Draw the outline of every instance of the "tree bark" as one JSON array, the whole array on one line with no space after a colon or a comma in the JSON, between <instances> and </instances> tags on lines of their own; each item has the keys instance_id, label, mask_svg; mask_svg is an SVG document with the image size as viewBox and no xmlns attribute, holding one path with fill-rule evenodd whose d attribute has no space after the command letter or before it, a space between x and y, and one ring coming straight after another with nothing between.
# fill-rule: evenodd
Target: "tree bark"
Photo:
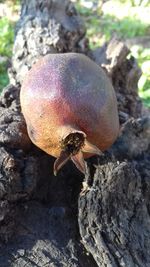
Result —
<instances>
[{"instance_id":1,"label":"tree bark","mask_svg":"<svg viewBox=\"0 0 150 267\"><path fill-rule=\"evenodd\" d=\"M142 105L137 92L137 83L141 73L134 58L127 59L130 50L119 40L114 39L95 51L90 51L85 34L85 28L72 3L67 0L63 1L59 0L23 0L21 15L17 26L10 77L11 84L4 90L0 100L0 141L1 145L0 178L0 266L6 267L11 266L42 266L92 267L101 266L120 267L125 266L146 267L150 266L150 246L149 242L150 228L150 179L150 117L141 117ZM31 142L27 134L25 122L20 110L19 95L21 83L26 72L40 56L50 53L70 52L71 51L85 53L105 69L113 84L117 95L121 129L119 138L109 151L105 152L103 156L90 158L87 162L89 170L85 177L75 169L71 162L64 167L57 177L53 176L52 170L54 159L35 147ZM88 183L90 189L81 193L83 181Z\"/></svg>"},{"instance_id":2,"label":"tree bark","mask_svg":"<svg viewBox=\"0 0 150 267\"><path fill-rule=\"evenodd\" d=\"M84 37L85 32L85 28L82 20L77 13L75 8L71 2L67 0L62 1L60 0L37 0L24 0L22 3L21 15L16 30L16 37L14 46L12 62L13 68L10 74L11 82L15 83L18 82L22 82L25 74L28 70L37 60L41 56L51 53L69 52L73 51L76 52L80 52L85 51L87 41Z\"/></svg>"},{"instance_id":3,"label":"tree bark","mask_svg":"<svg viewBox=\"0 0 150 267\"><path fill-rule=\"evenodd\" d=\"M93 256L98 266L114 266L112 267L124 266L135 267L133 266L148 267L150 264L150 245L149 241L150 231L150 219L149 214L150 208L149 201L150 185L149 181L150 173L150 167L149 163L150 157L148 150L150 142L150 118L143 118L136 120L132 119L127 121L120 137L109 153L100 159L98 164L95 161L96 169L92 181L92 185L88 192L79 198L79 216L78 221L83 242L86 248Z\"/></svg>"}]
</instances>

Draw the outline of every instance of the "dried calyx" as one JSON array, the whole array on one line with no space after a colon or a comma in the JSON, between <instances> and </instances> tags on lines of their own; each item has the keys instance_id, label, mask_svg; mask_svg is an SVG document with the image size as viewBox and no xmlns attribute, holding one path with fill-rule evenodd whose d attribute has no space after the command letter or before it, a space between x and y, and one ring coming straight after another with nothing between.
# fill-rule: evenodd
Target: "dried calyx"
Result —
<instances>
[{"instance_id":1,"label":"dried calyx","mask_svg":"<svg viewBox=\"0 0 150 267\"><path fill-rule=\"evenodd\" d=\"M85 174L86 170L86 167L83 155L83 151L85 153L101 155L102 153L100 149L99 149L94 145L90 143L86 140L86 135L85 133L80 131L76 131L67 135L66 137L62 139L60 144L61 150L60 155L56 160L54 164L54 175L57 175L57 173L60 169L61 167L65 165L66 161L67 162L70 158L76 166L81 172Z\"/></svg>"}]
</instances>

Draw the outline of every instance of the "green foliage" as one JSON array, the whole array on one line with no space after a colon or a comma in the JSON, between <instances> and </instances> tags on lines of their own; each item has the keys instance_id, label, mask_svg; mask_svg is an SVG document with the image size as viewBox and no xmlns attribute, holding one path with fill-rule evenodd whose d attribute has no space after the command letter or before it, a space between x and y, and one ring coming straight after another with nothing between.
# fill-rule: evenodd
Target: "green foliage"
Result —
<instances>
[{"instance_id":1,"label":"green foliage","mask_svg":"<svg viewBox=\"0 0 150 267\"><path fill-rule=\"evenodd\" d=\"M77 3L76 1L76 6L75 4L76 8L80 14L82 16L86 16L84 17L88 16L91 16L91 10L90 9L85 7L81 5L80 1L78 1Z\"/></svg>"},{"instance_id":2,"label":"green foliage","mask_svg":"<svg viewBox=\"0 0 150 267\"><path fill-rule=\"evenodd\" d=\"M117 36L125 39L127 38L131 38L137 36L142 36L147 34L148 29L147 25L146 25L139 20L135 18L130 17L126 17L122 19L119 19L114 16L108 15L103 15L101 18L100 22L100 26L103 31L103 33L106 37L107 40L111 38L111 37L114 33L118 35Z\"/></svg>"},{"instance_id":3,"label":"green foliage","mask_svg":"<svg viewBox=\"0 0 150 267\"><path fill-rule=\"evenodd\" d=\"M126 5L130 3L130 0L126 1L122 0L117 0L115 1L112 0L112 4L114 2L114 5L119 9L115 9L119 12L119 16L118 17L115 11L114 14L111 14L111 10L108 9L108 11L102 12L98 7L97 12L93 10L82 5L82 2L80 1L77 2L77 7L78 11L84 18L87 29L87 35L90 39L90 44L92 48L95 46L99 46L101 41L103 41L101 42L107 41L111 38L113 34L115 34L119 37L126 39L127 38L131 38L140 36L149 35L150 29L150 24L146 22L141 20L140 8L139 8L135 10L131 8L131 9L128 14L124 15L124 9L123 11L124 5L126 8L131 6L127 5L129 6ZM99 37L99 41L97 40L92 43L93 39L95 40L95 36ZM121 2L125 2L122 5Z\"/></svg>"},{"instance_id":4,"label":"green foliage","mask_svg":"<svg viewBox=\"0 0 150 267\"><path fill-rule=\"evenodd\" d=\"M4 17L0 19L0 55L5 56L6 56L10 57L12 53L12 48L14 37L14 25L5 17Z\"/></svg>"},{"instance_id":5,"label":"green foliage","mask_svg":"<svg viewBox=\"0 0 150 267\"><path fill-rule=\"evenodd\" d=\"M117 1L122 3L125 4L129 4L133 7L140 6L144 6L145 7L150 6L150 4L149 0L117 0Z\"/></svg>"},{"instance_id":6,"label":"green foliage","mask_svg":"<svg viewBox=\"0 0 150 267\"><path fill-rule=\"evenodd\" d=\"M0 19L0 56L5 57L11 57L12 53L12 49L14 38L14 23L10 22L10 21L8 18L4 17ZM9 79L7 73L7 64L6 62L2 62L1 64L0 62L0 91L9 83Z\"/></svg>"},{"instance_id":7,"label":"green foliage","mask_svg":"<svg viewBox=\"0 0 150 267\"><path fill-rule=\"evenodd\" d=\"M150 2L149 4L149 0L130 0L132 6L149 6Z\"/></svg>"},{"instance_id":8,"label":"green foliage","mask_svg":"<svg viewBox=\"0 0 150 267\"><path fill-rule=\"evenodd\" d=\"M137 58L139 64L141 68L143 73L140 79L138 84L139 90L139 94L140 96L143 100L146 105L150 107L150 49L143 49L142 47L138 46L133 46L131 52L132 50L132 55L136 58Z\"/></svg>"},{"instance_id":9,"label":"green foliage","mask_svg":"<svg viewBox=\"0 0 150 267\"><path fill-rule=\"evenodd\" d=\"M3 57L1 58L6 57L6 61L8 57L9 59L12 55L12 50L14 39L14 22L11 21L11 18L3 17L1 18L0 19L0 56ZM7 73L7 62L4 61L2 59L2 62L0 64L0 91L9 83L9 79ZM18 11L18 7L20 3L20 0L14 0L8 1L4 0L0 0L0 3L8 4L7 5L9 9L10 7L13 12L17 12Z\"/></svg>"},{"instance_id":10,"label":"green foliage","mask_svg":"<svg viewBox=\"0 0 150 267\"><path fill-rule=\"evenodd\" d=\"M16 6L17 5L19 5L21 1L22 0L11 0L11 3ZM5 0L0 0L0 3L5 3L7 1Z\"/></svg>"},{"instance_id":11,"label":"green foliage","mask_svg":"<svg viewBox=\"0 0 150 267\"><path fill-rule=\"evenodd\" d=\"M150 6L150 2L146 0L113 0L111 1L116 9L115 10L110 8L104 10L103 12L99 9L97 9L97 12L82 5L82 1L78 0L77 8L80 14L84 17L87 29L87 35L90 41L90 46L92 49L97 47L103 44L104 42L109 40L114 34L121 38L125 39L149 35L150 31L149 14L144 7ZM141 47L134 46L131 50L131 54L136 58L141 68L143 73L139 81L138 88L139 86L139 94L142 99L146 105L150 107L150 49L144 49ZM145 15L141 17L141 12Z\"/></svg>"},{"instance_id":12,"label":"green foliage","mask_svg":"<svg viewBox=\"0 0 150 267\"><path fill-rule=\"evenodd\" d=\"M6 67L7 63L6 62L2 63L0 65L0 93L4 87L9 83L9 80L6 69L7 69L7 65Z\"/></svg>"}]
</instances>

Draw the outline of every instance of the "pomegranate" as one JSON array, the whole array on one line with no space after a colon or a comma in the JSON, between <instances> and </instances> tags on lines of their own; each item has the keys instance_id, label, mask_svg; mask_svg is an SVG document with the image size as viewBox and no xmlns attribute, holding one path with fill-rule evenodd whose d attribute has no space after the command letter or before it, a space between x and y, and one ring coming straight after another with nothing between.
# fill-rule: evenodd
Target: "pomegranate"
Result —
<instances>
[{"instance_id":1,"label":"pomegranate","mask_svg":"<svg viewBox=\"0 0 150 267\"><path fill-rule=\"evenodd\" d=\"M70 158L76 166L81 172L85 173L85 163L84 158L90 157L91 155L98 154L110 147L118 136L119 126L116 96L110 81L103 70L94 62L85 55L77 53L67 53L63 54L50 54L43 57L33 66L26 76L22 85L20 97L22 110L24 116L27 124L27 128L29 136L34 144L49 154L57 158L54 164L54 174L56 175L59 170Z\"/></svg>"}]
</instances>

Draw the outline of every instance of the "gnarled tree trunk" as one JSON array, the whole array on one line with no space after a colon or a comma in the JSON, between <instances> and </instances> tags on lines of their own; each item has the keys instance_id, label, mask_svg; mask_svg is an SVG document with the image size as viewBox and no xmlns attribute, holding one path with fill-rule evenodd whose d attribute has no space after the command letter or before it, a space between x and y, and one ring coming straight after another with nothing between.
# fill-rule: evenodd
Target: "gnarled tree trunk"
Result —
<instances>
[{"instance_id":1,"label":"gnarled tree trunk","mask_svg":"<svg viewBox=\"0 0 150 267\"><path fill-rule=\"evenodd\" d=\"M128 59L129 50L121 41L114 39L107 44L95 51L90 51L85 34L85 28L72 3L67 0L63 1L59 0L23 0L21 16L17 26L10 77L11 84L4 90L0 100L0 141L1 145L0 176L0 266L4 267L13 266L47 266L88 267L105 266L116 267L129 266L148 267L150 263L150 243L149 239L150 233L150 208L149 204L150 192L150 117L141 117L141 104L137 92L137 82L140 76L140 71L134 58ZM85 177L75 169L71 162L66 165L57 177L53 177L52 168L54 159L35 147L31 142L27 134L25 121L21 113L19 99L19 90L25 73L39 57L48 53L59 52L74 51L84 53L88 55L105 69L113 83L117 95L120 120L122 129L119 138L109 151L105 152L102 157L94 157L88 160L89 173ZM89 190L80 194L83 180L87 181L89 185Z\"/></svg>"}]
</instances>

